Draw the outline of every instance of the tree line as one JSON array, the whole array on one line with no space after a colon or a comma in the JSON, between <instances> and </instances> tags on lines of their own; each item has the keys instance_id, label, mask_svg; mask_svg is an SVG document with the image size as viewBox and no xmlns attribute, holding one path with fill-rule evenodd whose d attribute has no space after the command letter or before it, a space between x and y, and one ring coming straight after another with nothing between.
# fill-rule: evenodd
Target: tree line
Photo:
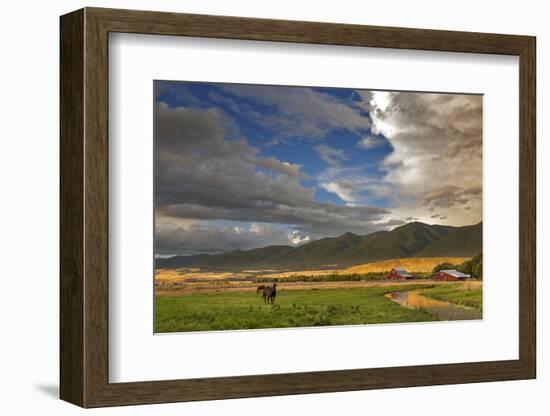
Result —
<instances>
[{"instance_id":1,"label":"tree line","mask_svg":"<svg viewBox=\"0 0 550 416\"><path fill-rule=\"evenodd\" d=\"M433 273L437 273L441 270L455 269L460 272L471 275L471 276L479 279L483 279L482 253L481 253L470 260L469 260L459 265L455 265L448 263L441 263L434 267Z\"/></svg>"}]
</instances>

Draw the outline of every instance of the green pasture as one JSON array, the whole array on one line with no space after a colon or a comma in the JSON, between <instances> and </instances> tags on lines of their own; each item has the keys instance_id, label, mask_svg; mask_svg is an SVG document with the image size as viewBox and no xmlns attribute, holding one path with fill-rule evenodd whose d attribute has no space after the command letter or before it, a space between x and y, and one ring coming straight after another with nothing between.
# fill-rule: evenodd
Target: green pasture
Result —
<instances>
[{"instance_id":1,"label":"green pasture","mask_svg":"<svg viewBox=\"0 0 550 416\"><path fill-rule=\"evenodd\" d=\"M435 299L449 302L455 305L470 307L480 311L482 311L482 287L474 288L464 287L463 285L455 283L450 283L448 284L440 285L430 289L421 292L422 295Z\"/></svg>"},{"instance_id":2,"label":"green pasture","mask_svg":"<svg viewBox=\"0 0 550 416\"><path fill-rule=\"evenodd\" d=\"M157 296L155 304L155 332L174 332L265 328L305 327L318 326L431 321L436 319L424 311L404 308L384 297L389 292L432 287L428 285L408 286L394 286L359 288L278 291L274 306L264 304L260 296L254 292L219 292L166 296Z\"/></svg>"}]
</instances>

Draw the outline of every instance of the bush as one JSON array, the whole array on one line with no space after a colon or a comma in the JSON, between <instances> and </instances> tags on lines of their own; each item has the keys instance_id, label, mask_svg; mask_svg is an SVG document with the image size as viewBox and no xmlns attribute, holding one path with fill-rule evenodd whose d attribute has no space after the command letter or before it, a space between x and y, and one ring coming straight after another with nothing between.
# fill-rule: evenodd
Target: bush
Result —
<instances>
[{"instance_id":1,"label":"bush","mask_svg":"<svg viewBox=\"0 0 550 416\"><path fill-rule=\"evenodd\" d=\"M447 270L456 268L457 266L450 263L441 263L434 267L433 272L434 273L436 273L440 271L441 270Z\"/></svg>"}]
</instances>

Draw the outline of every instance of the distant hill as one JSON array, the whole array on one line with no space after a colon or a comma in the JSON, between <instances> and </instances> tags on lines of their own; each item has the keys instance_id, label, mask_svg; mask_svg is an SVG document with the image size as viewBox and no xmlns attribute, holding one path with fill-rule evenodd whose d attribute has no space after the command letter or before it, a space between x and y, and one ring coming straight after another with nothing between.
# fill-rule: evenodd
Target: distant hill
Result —
<instances>
[{"instance_id":1,"label":"distant hill","mask_svg":"<svg viewBox=\"0 0 550 416\"><path fill-rule=\"evenodd\" d=\"M420 222L412 222L389 231L381 231L364 236L360 236L349 232L335 238L323 238L297 247L285 246L271 246L244 251L240 250L214 255L175 256L170 258L156 259L156 268L203 267L213 269L244 270L252 269L283 268L287 269L321 267L330 265L340 267L348 267L360 264L390 259L413 257L471 257L481 252L482 230L481 223L471 226L457 227L425 224Z\"/></svg>"},{"instance_id":2,"label":"distant hill","mask_svg":"<svg viewBox=\"0 0 550 416\"><path fill-rule=\"evenodd\" d=\"M481 251L482 241L482 223L461 227L454 232L447 235L433 242L418 252L417 255L420 256L430 257L437 256L448 256L471 257L478 255Z\"/></svg>"}]
</instances>

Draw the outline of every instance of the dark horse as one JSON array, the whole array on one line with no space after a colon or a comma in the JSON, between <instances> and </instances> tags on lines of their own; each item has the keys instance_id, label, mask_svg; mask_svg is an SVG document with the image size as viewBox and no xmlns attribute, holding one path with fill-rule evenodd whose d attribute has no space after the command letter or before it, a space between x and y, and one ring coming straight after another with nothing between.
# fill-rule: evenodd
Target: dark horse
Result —
<instances>
[{"instance_id":1,"label":"dark horse","mask_svg":"<svg viewBox=\"0 0 550 416\"><path fill-rule=\"evenodd\" d=\"M274 304L276 295L276 282L275 284L274 282L272 286L266 286L263 293L264 302L269 304Z\"/></svg>"},{"instance_id":2,"label":"dark horse","mask_svg":"<svg viewBox=\"0 0 550 416\"><path fill-rule=\"evenodd\" d=\"M257 292L256 290L257 295L259 292L262 296L262 300L263 299L265 303L266 301L266 285L261 285L257 287Z\"/></svg>"}]
</instances>

